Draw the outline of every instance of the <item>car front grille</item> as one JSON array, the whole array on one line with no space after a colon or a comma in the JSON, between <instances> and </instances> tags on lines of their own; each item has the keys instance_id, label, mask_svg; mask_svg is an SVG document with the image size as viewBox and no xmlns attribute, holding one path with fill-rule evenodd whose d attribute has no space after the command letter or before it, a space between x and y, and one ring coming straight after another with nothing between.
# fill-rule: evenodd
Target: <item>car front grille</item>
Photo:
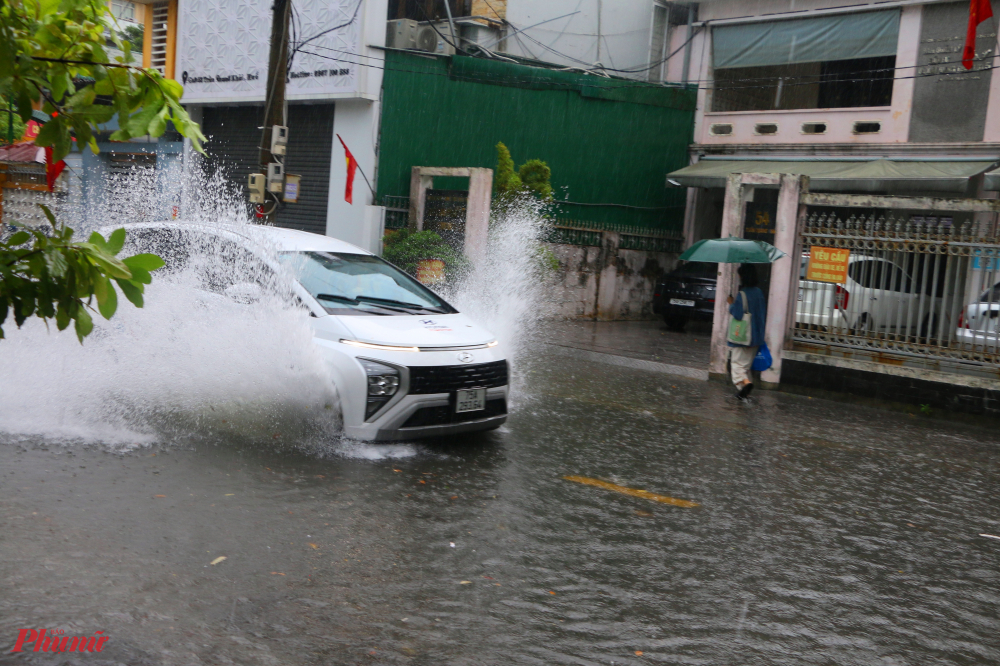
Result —
<instances>
[{"instance_id":1,"label":"car front grille","mask_svg":"<svg viewBox=\"0 0 1000 666\"><path fill-rule=\"evenodd\" d=\"M485 364L452 366L423 366L409 367L410 381L409 394L428 394L449 393L460 389L473 388L490 388L508 385L508 365L506 359Z\"/></svg>"},{"instance_id":2,"label":"car front grille","mask_svg":"<svg viewBox=\"0 0 1000 666\"><path fill-rule=\"evenodd\" d=\"M506 403L503 398L486 400L485 409L469 412L455 413L453 404L422 408L413 413L401 427L405 428L453 424L472 421L505 415L507 412Z\"/></svg>"}]
</instances>

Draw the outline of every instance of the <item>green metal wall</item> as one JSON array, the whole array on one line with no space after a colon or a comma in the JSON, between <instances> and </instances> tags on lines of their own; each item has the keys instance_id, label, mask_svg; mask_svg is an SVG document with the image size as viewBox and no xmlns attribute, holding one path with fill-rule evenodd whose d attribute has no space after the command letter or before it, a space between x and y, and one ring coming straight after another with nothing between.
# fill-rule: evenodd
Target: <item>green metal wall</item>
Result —
<instances>
[{"instance_id":1,"label":"green metal wall","mask_svg":"<svg viewBox=\"0 0 1000 666\"><path fill-rule=\"evenodd\" d=\"M557 215L596 224L625 224L665 230L682 230L686 190L666 187L666 173L688 165L687 148L691 140L696 93L693 88L659 86L470 57L439 58L387 50L379 149L378 196L408 196L411 166L470 167L496 167L495 143L502 141L510 148L516 167L531 158L545 159L553 171L552 182L557 198L583 203L620 204L630 207L562 204ZM435 188L464 188L460 179L435 179Z\"/></svg>"}]
</instances>

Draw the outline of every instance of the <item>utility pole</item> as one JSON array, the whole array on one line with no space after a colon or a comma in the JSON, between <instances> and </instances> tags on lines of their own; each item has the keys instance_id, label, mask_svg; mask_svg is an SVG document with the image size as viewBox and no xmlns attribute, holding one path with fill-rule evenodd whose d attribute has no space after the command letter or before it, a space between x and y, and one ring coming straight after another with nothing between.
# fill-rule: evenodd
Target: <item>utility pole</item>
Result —
<instances>
[{"instance_id":1,"label":"utility pole","mask_svg":"<svg viewBox=\"0 0 1000 666\"><path fill-rule=\"evenodd\" d=\"M268 175L268 164L277 161L270 152L272 128L276 125L285 126L285 98L288 58L288 37L291 6L290 0L274 0L268 71L265 92L265 102L263 124L263 133L260 146L260 161L261 173ZM269 192L263 205L265 215L260 221L264 223L273 223L279 197Z\"/></svg>"}]
</instances>

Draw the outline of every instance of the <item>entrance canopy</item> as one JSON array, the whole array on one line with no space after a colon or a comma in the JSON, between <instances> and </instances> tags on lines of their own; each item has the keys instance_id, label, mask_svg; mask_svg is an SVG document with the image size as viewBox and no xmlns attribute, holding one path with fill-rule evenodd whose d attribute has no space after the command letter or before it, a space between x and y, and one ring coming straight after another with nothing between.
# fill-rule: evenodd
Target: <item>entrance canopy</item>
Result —
<instances>
[{"instance_id":1,"label":"entrance canopy","mask_svg":"<svg viewBox=\"0 0 1000 666\"><path fill-rule=\"evenodd\" d=\"M814 191L845 192L896 192L905 191L966 193L970 178L978 175L995 165L996 161L932 160L835 160L831 159L801 160L754 159L746 160L703 158L700 162L668 174L667 179L686 187L725 187L727 177L732 173L787 173L810 176L810 188Z\"/></svg>"}]
</instances>

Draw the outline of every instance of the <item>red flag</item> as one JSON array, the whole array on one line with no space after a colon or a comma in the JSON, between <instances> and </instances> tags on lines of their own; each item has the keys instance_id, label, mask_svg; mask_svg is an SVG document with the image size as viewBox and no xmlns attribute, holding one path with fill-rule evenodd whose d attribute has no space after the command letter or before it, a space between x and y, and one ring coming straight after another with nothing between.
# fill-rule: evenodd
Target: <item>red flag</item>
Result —
<instances>
[{"instance_id":1,"label":"red flag","mask_svg":"<svg viewBox=\"0 0 1000 666\"><path fill-rule=\"evenodd\" d=\"M966 39L963 51L963 56L962 63L966 70L972 69L975 57L976 35L978 25L987 19L993 16L990 0L970 0L970 9L969 20Z\"/></svg>"},{"instance_id":2,"label":"red flag","mask_svg":"<svg viewBox=\"0 0 1000 666\"><path fill-rule=\"evenodd\" d=\"M47 183L49 191L52 191L56 180L66 166L65 161L61 160L54 164L52 162L53 150L51 146L45 147L46 173Z\"/></svg>"},{"instance_id":3,"label":"red flag","mask_svg":"<svg viewBox=\"0 0 1000 666\"><path fill-rule=\"evenodd\" d=\"M338 133L337 138L341 143L345 151L347 170L347 176L345 192L345 201L352 204L353 190L353 184L356 171L358 167L358 163L351 152L347 147L343 140Z\"/></svg>"}]
</instances>

